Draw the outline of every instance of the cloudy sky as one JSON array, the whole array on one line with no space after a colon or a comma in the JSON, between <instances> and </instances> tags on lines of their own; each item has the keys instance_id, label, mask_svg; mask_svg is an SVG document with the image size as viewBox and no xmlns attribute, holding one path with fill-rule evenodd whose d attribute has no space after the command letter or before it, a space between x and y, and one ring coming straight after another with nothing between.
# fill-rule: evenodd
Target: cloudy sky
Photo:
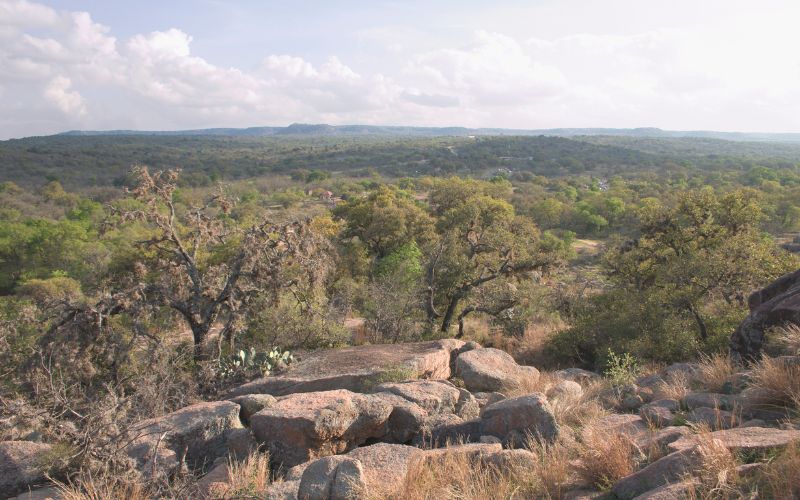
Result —
<instances>
[{"instance_id":1,"label":"cloudy sky","mask_svg":"<svg viewBox=\"0 0 800 500\"><path fill-rule=\"evenodd\" d=\"M573 127L656 127L685 130L800 131L800 2L796 0L645 0L413 1L105 0L0 0L0 139L49 134L72 129L171 129L284 125L292 123L371 124L528 128Z\"/></svg>"}]
</instances>

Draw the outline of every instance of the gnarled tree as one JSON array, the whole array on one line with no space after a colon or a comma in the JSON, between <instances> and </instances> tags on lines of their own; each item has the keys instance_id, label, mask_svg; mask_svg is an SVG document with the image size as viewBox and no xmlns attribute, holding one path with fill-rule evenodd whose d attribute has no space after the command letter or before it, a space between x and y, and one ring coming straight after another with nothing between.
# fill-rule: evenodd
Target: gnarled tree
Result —
<instances>
[{"instance_id":1,"label":"gnarled tree","mask_svg":"<svg viewBox=\"0 0 800 500\"><path fill-rule=\"evenodd\" d=\"M311 220L277 223L267 220L251 227L241 228L226 216L233 205L221 192L213 196L203 205L181 209L175 199L178 171L150 173L144 166L133 169L138 183L130 192L140 207L113 210L118 223L137 221L145 224L152 231L152 237L137 244L152 255L140 278L147 284L145 300L172 308L185 320L191 331L198 360L206 356L204 345L213 326L221 325L220 340L230 337L239 325L253 298L260 294L272 295L276 303L281 290L318 286L330 267L331 251L328 240L312 231Z\"/></svg>"},{"instance_id":2,"label":"gnarled tree","mask_svg":"<svg viewBox=\"0 0 800 500\"><path fill-rule=\"evenodd\" d=\"M429 323L439 322L440 331L447 332L455 320L460 326L457 336L463 335L463 320L469 313L478 312L496 316L514 307L517 303L515 281L546 273L562 263L562 255L547 245L535 224L529 219L516 215L512 205L502 198L502 186L492 183L452 179L443 181L431 193L431 201L438 218L436 227L441 239L430 259L427 269L427 292L426 307ZM489 286L504 293L480 294L475 292Z\"/></svg>"}]
</instances>

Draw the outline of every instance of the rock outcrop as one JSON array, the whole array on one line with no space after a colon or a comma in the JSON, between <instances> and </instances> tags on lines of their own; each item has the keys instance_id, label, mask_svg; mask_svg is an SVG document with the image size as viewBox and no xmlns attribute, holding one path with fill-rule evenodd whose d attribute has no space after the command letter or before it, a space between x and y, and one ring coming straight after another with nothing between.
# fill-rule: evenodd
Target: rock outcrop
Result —
<instances>
[{"instance_id":1,"label":"rock outcrop","mask_svg":"<svg viewBox=\"0 0 800 500\"><path fill-rule=\"evenodd\" d=\"M298 487L297 498L305 500L346 500L365 497L367 492L365 474L362 464L359 460L346 456L336 455L322 458L313 462L306 467L300 480Z\"/></svg>"},{"instance_id":2,"label":"rock outcrop","mask_svg":"<svg viewBox=\"0 0 800 500\"><path fill-rule=\"evenodd\" d=\"M52 449L50 445L25 441L2 441L0 445L0 495L11 496L26 490L30 487L45 481L46 465L42 460L45 454Z\"/></svg>"},{"instance_id":3,"label":"rock outcrop","mask_svg":"<svg viewBox=\"0 0 800 500\"><path fill-rule=\"evenodd\" d=\"M707 438L717 440L723 446L731 450L742 451L761 451L776 448L782 448L793 442L800 442L800 430L788 430L771 428L751 427L739 427L732 429L722 430L710 433ZM693 447L700 443L703 437L693 434L683 437L669 444L670 450L685 450Z\"/></svg>"},{"instance_id":4,"label":"rock outcrop","mask_svg":"<svg viewBox=\"0 0 800 500\"><path fill-rule=\"evenodd\" d=\"M365 395L343 390L295 394L279 398L275 404L258 412L250 417L251 428L258 441L266 445L274 462L289 467L317 458L346 452L372 438L383 438L388 432L387 424L394 407L385 400L375 395Z\"/></svg>"},{"instance_id":5,"label":"rock outcrop","mask_svg":"<svg viewBox=\"0 0 800 500\"><path fill-rule=\"evenodd\" d=\"M518 389L525 386L528 381L536 382L540 374L536 368L518 365L508 353L495 348L482 348L468 351L460 354L456 361L456 375L462 379L467 389L472 392L503 392Z\"/></svg>"},{"instance_id":6,"label":"rock outcrop","mask_svg":"<svg viewBox=\"0 0 800 500\"><path fill-rule=\"evenodd\" d=\"M764 341L765 331L772 327L788 323L800 324L800 269L781 277L765 287L753 293L749 297L748 302L750 313L732 334L730 341L731 356L740 361L749 361L759 358Z\"/></svg>"},{"instance_id":7,"label":"rock outcrop","mask_svg":"<svg viewBox=\"0 0 800 500\"><path fill-rule=\"evenodd\" d=\"M185 455L186 462L192 469L210 465L218 458L224 457L231 453L238 455L246 454L252 439L248 430L243 428L239 417L240 405L227 401L198 403L169 414L140 422L130 430L132 442L127 451L130 457L135 458L144 471L155 468L169 472L177 466L179 458Z\"/></svg>"},{"instance_id":8,"label":"rock outcrop","mask_svg":"<svg viewBox=\"0 0 800 500\"><path fill-rule=\"evenodd\" d=\"M523 445L529 436L546 441L553 441L558 436L559 428L547 399L543 394L534 393L529 395L504 400L493 404L485 408L482 413L480 427L481 435L490 435L501 439L505 443L511 445Z\"/></svg>"},{"instance_id":9,"label":"rock outcrop","mask_svg":"<svg viewBox=\"0 0 800 500\"><path fill-rule=\"evenodd\" d=\"M249 394L270 394L276 396L300 393L344 389L354 392L367 392L382 382L400 375L405 379L448 379L452 373L452 361L465 342L453 339L445 339L436 341L386 345L369 345L319 351L294 364L287 373L277 376L258 379L231 390L227 398Z\"/></svg>"}]
</instances>

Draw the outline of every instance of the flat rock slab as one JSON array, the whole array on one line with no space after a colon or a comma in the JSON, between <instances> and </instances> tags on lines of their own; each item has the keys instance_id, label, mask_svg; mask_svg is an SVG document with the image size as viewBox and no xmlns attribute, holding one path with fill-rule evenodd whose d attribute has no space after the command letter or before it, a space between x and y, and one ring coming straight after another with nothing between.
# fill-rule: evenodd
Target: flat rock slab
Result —
<instances>
[{"instance_id":1,"label":"flat rock slab","mask_svg":"<svg viewBox=\"0 0 800 500\"><path fill-rule=\"evenodd\" d=\"M46 482L45 477L46 471L42 462L42 457L52 449L50 445L25 441L2 441L0 445L0 495L9 496L26 490L30 487Z\"/></svg>"},{"instance_id":2,"label":"flat rock slab","mask_svg":"<svg viewBox=\"0 0 800 500\"><path fill-rule=\"evenodd\" d=\"M183 408L173 413L139 422L132 427L130 433L133 440L127 452L131 457L136 459L145 470L149 468L154 459L161 461L160 466L169 470L177 465L177 457L186 453L186 462L194 468L213 463L215 459L227 455L235 441L241 440L240 434L250 434L243 429L239 417L240 405L227 401L200 403Z\"/></svg>"},{"instance_id":3,"label":"flat rock slab","mask_svg":"<svg viewBox=\"0 0 800 500\"><path fill-rule=\"evenodd\" d=\"M380 384L374 391L392 393L414 403L425 410L430 414L451 413L456 413L456 406L461 395L459 389L447 381L427 380L418 380L405 382Z\"/></svg>"},{"instance_id":4,"label":"flat rock slab","mask_svg":"<svg viewBox=\"0 0 800 500\"><path fill-rule=\"evenodd\" d=\"M741 427L737 428L717 431L710 433L708 437L720 441L727 449L748 451L757 450L767 450L773 448L782 448L793 442L800 441L800 430L788 430L758 427ZM667 446L672 450L683 450L690 449L701 443L703 436L695 435L689 435L672 442Z\"/></svg>"},{"instance_id":5,"label":"flat rock slab","mask_svg":"<svg viewBox=\"0 0 800 500\"><path fill-rule=\"evenodd\" d=\"M700 482L692 477L683 481L665 485L656 489L638 496L633 500L680 500L692 498L692 494L696 494Z\"/></svg>"},{"instance_id":6,"label":"flat rock slab","mask_svg":"<svg viewBox=\"0 0 800 500\"><path fill-rule=\"evenodd\" d=\"M388 434L388 421L395 407L380 396L354 393L346 390L294 394L280 398L271 407L265 408L250 417L251 428L257 440L267 446L274 462L288 468L317 458L346 452L372 438L382 438Z\"/></svg>"},{"instance_id":7,"label":"flat rock slab","mask_svg":"<svg viewBox=\"0 0 800 500\"><path fill-rule=\"evenodd\" d=\"M227 395L228 398L249 394L268 394L279 396L297 393L344 389L354 392L368 392L381 383L398 379L448 379L451 375L451 364L456 353L465 343L454 338L434 341L402 344L369 345L317 351L294 364L286 374L275 377L260 378L231 390Z\"/></svg>"}]
</instances>

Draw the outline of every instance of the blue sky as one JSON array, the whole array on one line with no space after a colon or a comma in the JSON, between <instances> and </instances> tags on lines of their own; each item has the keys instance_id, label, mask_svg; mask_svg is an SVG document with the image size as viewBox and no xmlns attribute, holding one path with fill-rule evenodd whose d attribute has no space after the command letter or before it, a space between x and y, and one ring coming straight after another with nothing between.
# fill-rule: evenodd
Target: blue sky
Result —
<instances>
[{"instance_id":1,"label":"blue sky","mask_svg":"<svg viewBox=\"0 0 800 500\"><path fill-rule=\"evenodd\" d=\"M789 0L719 0L658 2L647 0L431 1L390 2L374 1L150 1L0 0L0 138L47 134L70 129L172 129L229 126L285 125L294 122L354 123L526 128L655 126L664 128L800 132L800 32L795 25L800 16L800 2Z\"/></svg>"}]
</instances>

